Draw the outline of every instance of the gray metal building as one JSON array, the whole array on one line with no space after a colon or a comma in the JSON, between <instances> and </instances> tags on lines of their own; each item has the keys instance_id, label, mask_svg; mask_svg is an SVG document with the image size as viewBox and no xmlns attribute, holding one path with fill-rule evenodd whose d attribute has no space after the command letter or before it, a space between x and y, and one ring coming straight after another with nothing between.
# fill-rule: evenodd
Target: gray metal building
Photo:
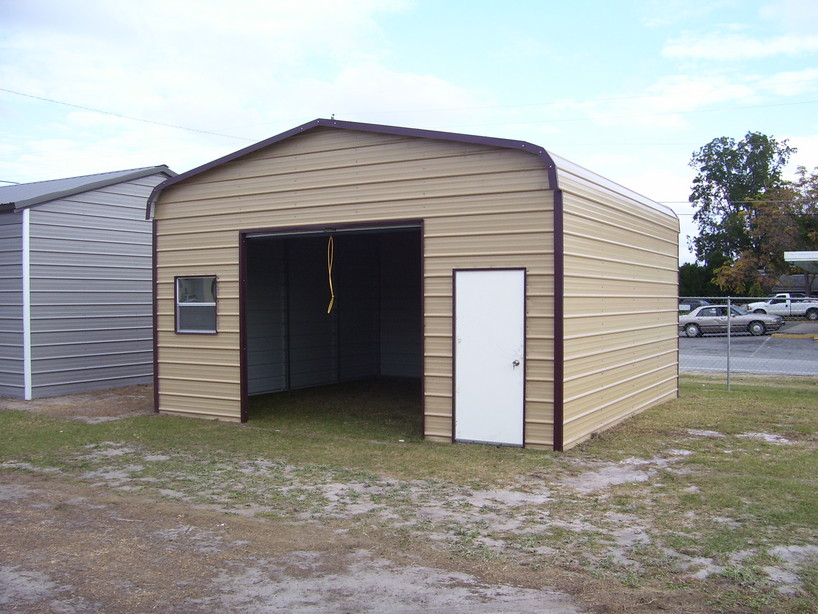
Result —
<instances>
[{"instance_id":1,"label":"gray metal building","mask_svg":"<svg viewBox=\"0 0 818 614\"><path fill-rule=\"evenodd\" d=\"M164 165L0 187L0 395L28 399L151 382L153 358L151 271L152 245L151 223L144 218L145 202L155 186L176 174Z\"/></svg>"}]
</instances>

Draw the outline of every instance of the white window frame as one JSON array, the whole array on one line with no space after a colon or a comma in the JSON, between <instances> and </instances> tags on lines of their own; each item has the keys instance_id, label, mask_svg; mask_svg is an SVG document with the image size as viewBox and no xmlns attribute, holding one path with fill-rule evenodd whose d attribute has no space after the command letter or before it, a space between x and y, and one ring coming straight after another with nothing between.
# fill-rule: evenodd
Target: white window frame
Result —
<instances>
[{"instance_id":1,"label":"white window frame","mask_svg":"<svg viewBox=\"0 0 818 614\"><path fill-rule=\"evenodd\" d=\"M178 334L217 334L218 330L217 323L217 287L218 281L216 275L189 275L185 276L177 276L174 281L175 307L175 332ZM212 285L212 291L213 301L193 300L180 301L180 292L183 280L196 279L209 280ZM206 328L181 328L182 319L181 312L188 309L201 309L212 309L213 315L213 326Z\"/></svg>"}]
</instances>

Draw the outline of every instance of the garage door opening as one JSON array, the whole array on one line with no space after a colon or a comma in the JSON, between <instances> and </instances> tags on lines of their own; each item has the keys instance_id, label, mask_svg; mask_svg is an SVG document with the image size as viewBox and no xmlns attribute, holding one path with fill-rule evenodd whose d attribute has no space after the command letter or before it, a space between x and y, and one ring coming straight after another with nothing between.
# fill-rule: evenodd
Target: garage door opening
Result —
<instances>
[{"instance_id":1,"label":"garage door opening","mask_svg":"<svg viewBox=\"0 0 818 614\"><path fill-rule=\"evenodd\" d=\"M297 231L248 232L241 235L243 263L242 306L242 421L249 419L253 410L270 404L248 403L249 397L356 382L375 381L380 396L386 381L402 382L400 388L406 391L406 382L414 381L419 389L423 374L421 240L419 222L392 227L327 229L301 229Z\"/></svg>"}]
</instances>

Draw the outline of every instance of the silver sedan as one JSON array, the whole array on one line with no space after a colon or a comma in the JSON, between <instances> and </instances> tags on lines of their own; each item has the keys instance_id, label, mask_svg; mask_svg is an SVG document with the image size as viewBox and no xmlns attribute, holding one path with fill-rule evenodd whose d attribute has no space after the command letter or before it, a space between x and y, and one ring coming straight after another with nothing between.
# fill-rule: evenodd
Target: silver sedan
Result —
<instances>
[{"instance_id":1,"label":"silver sedan","mask_svg":"<svg viewBox=\"0 0 818 614\"><path fill-rule=\"evenodd\" d=\"M775 331L782 327L784 323L780 316L754 313L749 313L735 306L730 306L730 313L728 318L728 305L705 305L697 308L679 318L679 330L689 337L698 337L705 333L726 333L729 329L733 332L748 332L754 335L762 335L770 331Z\"/></svg>"}]
</instances>

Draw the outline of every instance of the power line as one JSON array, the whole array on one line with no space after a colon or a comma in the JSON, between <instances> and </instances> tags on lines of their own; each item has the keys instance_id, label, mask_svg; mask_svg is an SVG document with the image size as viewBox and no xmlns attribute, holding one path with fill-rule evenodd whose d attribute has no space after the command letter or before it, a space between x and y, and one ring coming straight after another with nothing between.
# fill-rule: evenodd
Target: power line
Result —
<instances>
[{"instance_id":1,"label":"power line","mask_svg":"<svg viewBox=\"0 0 818 614\"><path fill-rule=\"evenodd\" d=\"M129 116L122 114L103 110L95 108L66 102L16 91L0 87L0 91L37 100L101 114L139 122L208 135L240 140L247 141L254 141L254 139L219 133L151 120Z\"/></svg>"},{"instance_id":2,"label":"power line","mask_svg":"<svg viewBox=\"0 0 818 614\"><path fill-rule=\"evenodd\" d=\"M243 137L193 128L131 116L26 93L0 87L0 91L24 97L128 120L197 133L250 142L257 140ZM818 100L750 105L737 105L726 107L680 110L626 113L615 114L608 117L619 118L638 117L722 112L738 110L816 104ZM349 115L386 115L410 112L452 111L531 108L536 107L549 107L550 102L524 103L509 105L474 106L442 109L401 109L385 111L348 112ZM654 98L646 95L629 96L591 99L573 102L577 104L623 101ZM587 118L566 118L554 118L558 122L565 122L587 121ZM244 128L265 125L269 122L258 124L251 124Z\"/></svg>"}]
</instances>

